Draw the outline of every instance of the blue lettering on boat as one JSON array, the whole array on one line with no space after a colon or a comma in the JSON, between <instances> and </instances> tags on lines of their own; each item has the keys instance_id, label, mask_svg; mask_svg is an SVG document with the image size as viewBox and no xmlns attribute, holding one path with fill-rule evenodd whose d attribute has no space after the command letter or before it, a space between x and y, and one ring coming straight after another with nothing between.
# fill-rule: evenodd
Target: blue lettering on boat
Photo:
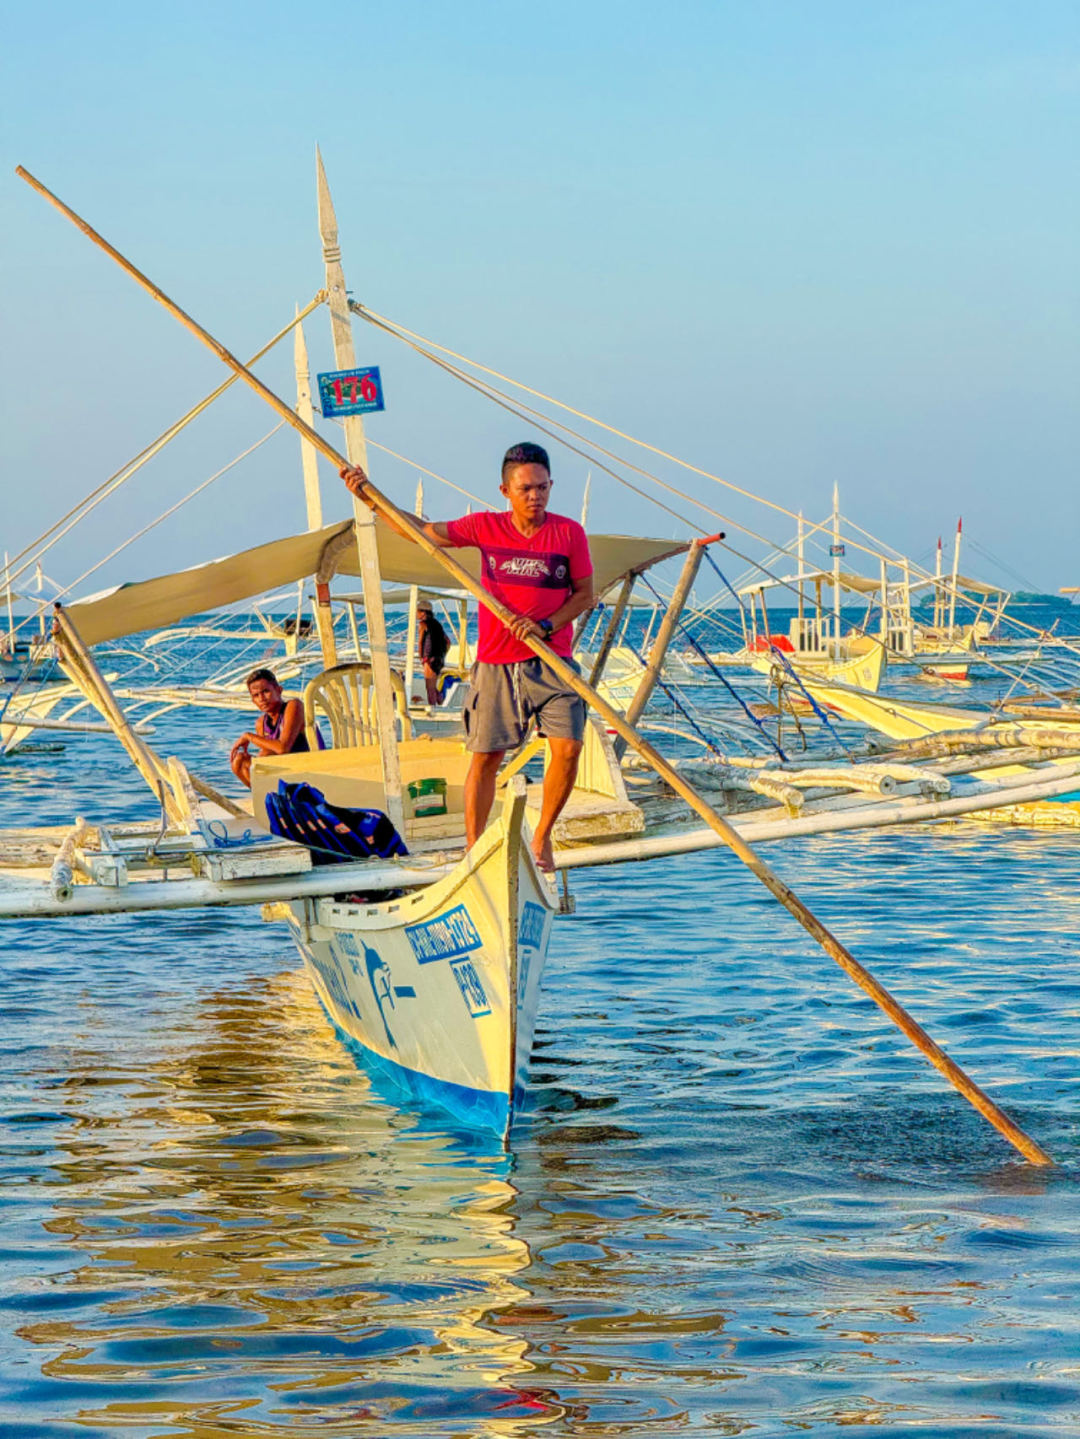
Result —
<instances>
[{"instance_id":1,"label":"blue lettering on boat","mask_svg":"<svg viewBox=\"0 0 1080 1439\"><path fill-rule=\"evenodd\" d=\"M545 915L543 907L529 900L523 906L518 935L519 946L539 949L542 945Z\"/></svg>"},{"instance_id":2,"label":"blue lettering on boat","mask_svg":"<svg viewBox=\"0 0 1080 1439\"><path fill-rule=\"evenodd\" d=\"M347 981L332 947L325 956L317 950L305 946L303 952L322 980L326 989L335 1003L346 1013L361 1018L355 1002L349 992Z\"/></svg>"},{"instance_id":3,"label":"blue lettering on boat","mask_svg":"<svg viewBox=\"0 0 1080 1439\"><path fill-rule=\"evenodd\" d=\"M482 940L464 905L459 905L436 919L420 924L406 927L405 932L418 963L422 965L439 960L454 958L482 947Z\"/></svg>"},{"instance_id":4,"label":"blue lettering on boat","mask_svg":"<svg viewBox=\"0 0 1080 1439\"><path fill-rule=\"evenodd\" d=\"M451 968L470 1015L474 1018L482 1017L491 1013L491 1007L479 975L471 959L465 958L452 961Z\"/></svg>"}]
</instances>

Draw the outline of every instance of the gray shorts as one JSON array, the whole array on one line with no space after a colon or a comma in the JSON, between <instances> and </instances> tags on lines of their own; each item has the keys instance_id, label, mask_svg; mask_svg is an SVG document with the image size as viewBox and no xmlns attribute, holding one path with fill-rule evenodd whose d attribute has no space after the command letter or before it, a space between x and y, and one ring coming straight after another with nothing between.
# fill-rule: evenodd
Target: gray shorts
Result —
<instances>
[{"instance_id":1,"label":"gray shorts","mask_svg":"<svg viewBox=\"0 0 1080 1439\"><path fill-rule=\"evenodd\" d=\"M466 750L479 753L492 753L516 748L524 739L531 718L535 716L539 733L545 737L583 740L586 717L585 702L576 694L567 688L542 659L535 657L528 660L507 664L477 663L473 668L463 716L466 734ZM575 661L567 659L566 663L579 672Z\"/></svg>"}]
</instances>

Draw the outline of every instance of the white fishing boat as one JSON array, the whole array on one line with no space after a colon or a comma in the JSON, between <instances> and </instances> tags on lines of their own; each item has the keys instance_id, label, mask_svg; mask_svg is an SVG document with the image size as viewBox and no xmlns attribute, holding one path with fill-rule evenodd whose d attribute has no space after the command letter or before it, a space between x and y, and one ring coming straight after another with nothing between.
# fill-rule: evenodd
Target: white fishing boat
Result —
<instances>
[{"instance_id":1,"label":"white fishing boat","mask_svg":"<svg viewBox=\"0 0 1080 1439\"><path fill-rule=\"evenodd\" d=\"M120 589L56 612L56 637L65 673L101 712L162 805L161 825L90 827L80 817L64 834L40 829L0 834L0 914L12 916L144 911L202 904L264 904L267 917L288 922L331 1019L366 1058L463 1118L505 1131L524 1075L557 891L537 868L525 839L529 796L518 755L508 763L502 812L466 854L459 843L465 753L459 741L407 737L388 654L381 584L398 567L408 585L448 576L506 622L513 616L480 586L475 568L440 550L371 484L351 521L278 540L204 566ZM360 573L368 627L370 713L354 699L364 680L336 661L331 628L319 623L327 669L306 695L306 718L346 703L359 743L255 760L250 811L172 759L157 755L126 718L88 647L112 634L158 628L215 604L244 600L273 587L314 575L323 614L333 573ZM557 869L674 854L724 843L968 1100L1034 1164L1050 1157L978 1088L752 850L738 829L636 730L705 547L598 535L590 545L600 591L671 554L685 552L683 569L633 699L621 714L539 640L526 641L564 683L592 704L600 722L589 728L578 789L597 804L555 854ZM979 784L957 798L941 773L881 765L810 772L788 765L781 790L767 773L744 774L718 786L723 805L763 838L866 825L959 812L990 802L991 785ZM20 169L19 173L83 229L338 468L345 457L46 189ZM336 362L344 370L355 364L336 231L320 164L321 217ZM1027 789L1067 785L1080 771L1080 737L1075 752L1032 767ZM642 759L654 776L645 795L632 795L607 730ZM363 426L355 415L344 422L348 462L365 461ZM441 812L430 813L417 780L442 782ZM646 833L648 804L682 807ZM354 842L381 828L378 851L358 859Z\"/></svg>"}]
</instances>

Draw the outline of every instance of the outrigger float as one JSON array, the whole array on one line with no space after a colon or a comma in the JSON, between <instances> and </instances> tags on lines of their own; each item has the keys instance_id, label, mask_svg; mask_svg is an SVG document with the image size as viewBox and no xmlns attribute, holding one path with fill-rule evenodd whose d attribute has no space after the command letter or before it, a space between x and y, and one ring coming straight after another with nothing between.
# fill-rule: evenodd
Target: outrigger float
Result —
<instances>
[{"instance_id":1,"label":"outrigger float","mask_svg":"<svg viewBox=\"0 0 1080 1439\"><path fill-rule=\"evenodd\" d=\"M531 789L521 771L535 752L529 742L504 767L502 809L469 852L463 846L463 781L468 760L461 740L411 736L401 681L390 668L381 586L384 575L412 585L436 577L470 594L504 621L512 617L481 586L473 569L431 544L420 527L369 484L351 520L55 611L55 635L61 664L71 683L98 709L162 805L159 825L90 825L81 817L65 829L15 830L0 834L0 916L28 918L220 905L263 905L265 917L287 922L328 1016L369 1063L466 1122L506 1134L525 1078L552 921L569 896L537 869L527 839ZM938 818L999 802L1003 786L1015 795L1067 790L1080 774L1080 747L1035 758L1007 782L965 781L960 794L945 765L877 761L828 767L734 761L710 767L710 800L637 729L707 544L597 536L591 541L598 589L628 597L636 575L679 552L684 566L639 683L624 713L599 694L604 644L588 682L538 640L527 643L593 709L577 787L557 832L556 870L727 846L972 1105L1033 1164L1050 1164L1050 1157L967 1076L751 848L748 840ZM332 749L255 760L250 810L150 747L126 717L89 648L110 635L175 623L184 616L313 574L322 597L332 572L360 574L371 663L335 663L331 626L320 624L327 669L305 687L305 723L331 722ZM367 464L362 420L346 419L344 456L32 176L18 171L199 338L336 467ZM336 361L343 370L355 364L334 218L320 163L320 215ZM393 836L375 854L359 845L374 817ZM421 804L425 786L439 782L446 810L434 814ZM405 525L413 544L384 523L386 515Z\"/></svg>"}]
</instances>

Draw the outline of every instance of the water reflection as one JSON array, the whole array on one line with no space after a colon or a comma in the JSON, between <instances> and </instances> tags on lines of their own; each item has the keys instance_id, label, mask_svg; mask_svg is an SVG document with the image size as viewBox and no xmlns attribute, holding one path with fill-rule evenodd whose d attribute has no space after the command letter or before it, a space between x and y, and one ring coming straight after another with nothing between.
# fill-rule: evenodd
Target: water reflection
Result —
<instances>
[{"instance_id":1,"label":"water reflection","mask_svg":"<svg viewBox=\"0 0 1080 1439\"><path fill-rule=\"evenodd\" d=\"M771 851L778 868L946 1045L1061 1161L1058 1171L1033 1171L1010 1152L723 855L577 878L580 917L558 928L541 1011L529 1113L510 1156L380 1100L329 1030L286 943L249 915L212 913L10 928L5 933L0 1192L3 1219L0 1431L6 1439L111 1436L475 1435L830 1434L842 1426L924 1431L936 1437L1080 1433L1080 1195L1075 1096L1080 1067L1075 836L1029 835L965 826L931 834L844 836ZM88 805L82 792L54 797L60 819Z\"/></svg>"},{"instance_id":2,"label":"water reflection","mask_svg":"<svg viewBox=\"0 0 1080 1439\"><path fill-rule=\"evenodd\" d=\"M18 1306L32 1315L18 1335L46 1352L35 1400L94 1425L188 1432L310 1433L392 1418L396 1428L447 1423L477 1433L508 1434L559 1412L528 1384L533 1370L518 1332L490 1319L529 1297L515 1279L531 1262L509 1210L516 1193L502 1149L483 1150L404 1111L372 1101L366 1082L333 1038L301 975L291 972L205 996L182 1027L134 1031L122 1056L93 1045L94 1015L85 1012L57 1093L68 1119L50 1165L48 1233L69 1264Z\"/></svg>"}]
</instances>

